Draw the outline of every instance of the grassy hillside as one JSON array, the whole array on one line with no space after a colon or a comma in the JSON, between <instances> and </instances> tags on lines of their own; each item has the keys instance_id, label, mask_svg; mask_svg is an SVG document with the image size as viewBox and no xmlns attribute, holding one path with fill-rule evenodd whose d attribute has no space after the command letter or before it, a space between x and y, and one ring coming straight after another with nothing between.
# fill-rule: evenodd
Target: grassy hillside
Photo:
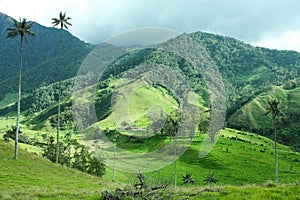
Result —
<instances>
[{"instance_id":1,"label":"grassy hillside","mask_svg":"<svg viewBox=\"0 0 300 200\"><path fill-rule=\"evenodd\" d=\"M300 135L298 134L300 127L299 122L300 104L299 100L300 94L299 79L295 79L295 80L288 82L284 85L280 86L275 86L269 87L269 89L261 93L251 100L236 112L228 119L227 124L232 127L239 129L251 130L258 133L265 135L269 137L274 137L271 128L271 117L264 114L267 112L268 105L268 101L275 98L280 101L280 110L285 114L279 121L277 126L278 128L278 137L280 142L285 144L290 145L295 149L299 151L300 149L299 140L300 142Z\"/></svg>"},{"instance_id":2,"label":"grassy hillside","mask_svg":"<svg viewBox=\"0 0 300 200\"><path fill-rule=\"evenodd\" d=\"M194 139L192 144L182 156L177 161L177 181L179 186L182 186L182 176L187 172L191 173L197 185L205 186L203 181L208 174L213 172L219 181L217 185L234 185L263 184L269 181L275 180L275 157L274 142L266 137L251 133L238 131L231 129L226 129L222 131L218 140L212 151L205 158L199 158L199 150L206 135L197 135ZM291 150L288 146L279 145L279 182L288 184L300 181L300 154ZM117 147L130 151L136 154L136 160L139 154L159 149L164 145L172 143L168 138L152 137L148 139L135 138L123 135L117 142ZM174 182L173 177L174 165L170 164L163 168L154 172L147 172L146 176L149 182L155 182L157 178L169 181L172 186ZM128 178L132 180L132 176L127 177L119 176L122 172L118 171L116 177L116 181L122 183L127 182ZM137 168L137 171L143 171L143 168ZM116 157L123 156L117 152ZM105 176L112 176L108 172ZM112 149L107 149L107 151L112 151ZM110 139L114 139L111 135Z\"/></svg>"},{"instance_id":3,"label":"grassy hillside","mask_svg":"<svg viewBox=\"0 0 300 200\"><path fill-rule=\"evenodd\" d=\"M214 189L221 192L203 192L200 194L193 196L191 194L196 194L204 189L203 188L195 187L186 188L177 190L176 193L175 198L181 199L186 196L190 195L190 200L207 199L235 200L240 199L257 199L261 200L278 199L284 199L295 200L299 199L299 191L300 187L299 184L283 184L276 187L271 183L267 183L262 185L253 185L239 186L241 187L235 186L223 186L217 187Z\"/></svg>"},{"instance_id":4,"label":"grassy hillside","mask_svg":"<svg viewBox=\"0 0 300 200\"><path fill-rule=\"evenodd\" d=\"M13 145L6 143L2 140L0 140L0 199L82 199L88 197L97 197L97 196L103 187L103 180L89 175L54 164L47 160L36 155L34 155L23 150L20 150L19 159L15 160L13 157Z\"/></svg>"},{"instance_id":5,"label":"grassy hillside","mask_svg":"<svg viewBox=\"0 0 300 200\"><path fill-rule=\"evenodd\" d=\"M127 84L117 91L118 95L121 95L122 97L117 103L112 105L114 107L112 108L113 112L107 117L99 122L101 129L110 128L121 128L124 122L127 124L124 126L130 126L134 127L147 128L150 122L150 115L158 115L161 113L168 114L177 109L178 109L178 104L174 98L163 88L158 86L154 87L144 82L136 82ZM127 90L132 91L132 93L128 94ZM124 81L121 81L124 86Z\"/></svg>"},{"instance_id":6,"label":"grassy hillside","mask_svg":"<svg viewBox=\"0 0 300 200\"><path fill-rule=\"evenodd\" d=\"M171 183L170 188L166 191L173 193L175 199L181 199L191 194L194 194L201 190L205 187L203 181L209 172L213 172L218 180L218 182L214 188L224 192L224 194L207 192L196 196L193 199L210 198L234 199L238 198L271 199L275 198L280 199L287 197L290 199L296 199L299 190L300 174L300 154L292 151L287 146L279 145L279 179L280 185L275 187L273 182L275 175L273 141L255 134L226 129L221 134L215 147L207 157L198 159L199 149L205 135L197 136L189 149L181 156L177 162L177 166L178 188L174 190L172 186L173 184L173 172L174 166L172 164L158 171L144 174L148 183L154 183L163 179L167 182ZM116 172L116 182L111 182L112 172L109 168L103 178L98 178L54 164L36 155L20 149L20 156L18 160L13 159L13 145L0 140L0 197L3 199L98 199L100 194L104 190L113 190L118 187L131 186L134 181L134 174L129 174L119 171ZM136 153L145 151L145 145L149 147L153 146L156 140L145 140L145 143L135 144L134 147ZM195 185L191 186L187 186L182 185L181 178L187 172L192 173L192 177L195 181ZM133 147L125 140L120 140L119 147L131 149Z\"/></svg>"},{"instance_id":7,"label":"grassy hillside","mask_svg":"<svg viewBox=\"0 0 300 200\"><path fill-rule=\"evenodd\" d=\"M1 109L12 104L16 102L17 94L13 93L8 93L6 94L4 99L0 101L0 109Z\"/></svg>"}]
</instances>

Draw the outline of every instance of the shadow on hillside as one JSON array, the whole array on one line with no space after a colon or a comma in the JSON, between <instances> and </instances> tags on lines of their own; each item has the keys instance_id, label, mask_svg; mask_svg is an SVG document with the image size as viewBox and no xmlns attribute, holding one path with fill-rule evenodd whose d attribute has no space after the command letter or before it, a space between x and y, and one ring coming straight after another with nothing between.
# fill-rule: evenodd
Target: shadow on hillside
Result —
<instances>
[{"instance_id":1,"label":"shadow on hillside","mask_svg":"<svg viewBox=\"0 0 300 200\"><path fill-rule=\"evenodd\" d=\"M209 155L208 155L205 157L200 159L199 156L199 150L193 149L188 149L179 159L179 161L183 162L189 165L196 165L202 168L209 169L225 169L226 167L219 161L215 158Z\"/></svg>"}]
</instances>

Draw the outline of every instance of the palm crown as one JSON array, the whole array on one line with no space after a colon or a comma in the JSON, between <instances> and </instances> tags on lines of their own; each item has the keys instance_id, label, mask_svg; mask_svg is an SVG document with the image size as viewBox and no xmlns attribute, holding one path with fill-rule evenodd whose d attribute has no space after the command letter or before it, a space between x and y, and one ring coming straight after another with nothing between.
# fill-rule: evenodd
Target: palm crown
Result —
<instances>
[{"instance_id":1,"label":"palm crown","mask_svg":"<svg viewBox=\"0 0 300 200\"><path fill-rule=\"evenodd\" d=\"M272 100L268 102L269 106L268 111L266 114L267 114L271 113L273 120L277 117L280 116L284 116L284 115L279 109L279 107L280 101L274 100Z\"/></svg>"},{"instance_id":2,"label":"palm crown","mask_svg":"<svg viewBox=\"0 0 300 200\"><path fill-rule=\"evenodd\" d=\"M67 21L72 19L70 17L66 17L66 13L64 13L60 12L59 17L60 18L52 18L52 25L53 23L55 27L56 26L60 24L62 30L64 28L68 29L68 28L67 24L68 25L72 26L72 24Z\"/></svg>"},{"instance_id":3,"label":"palm crown","mask_svg":"<svg viewBox=\"0 0 300 200\"><path fill-rule=\"evenodd\" d=\"M32 32L31 32L30 28L31 29L33 25L33 22L32 22L28 24L26 18L24 18L21 20L20 18L19 23L17 20L13 19L12 18L14 26L13 28L7 28L7 31L9 31L7 35L7 38L14 38L19 35L23 38L24 36L26 43L27 41L27 39L26 35L36 36L36 34Z\"/></svg>"}]
</instances>

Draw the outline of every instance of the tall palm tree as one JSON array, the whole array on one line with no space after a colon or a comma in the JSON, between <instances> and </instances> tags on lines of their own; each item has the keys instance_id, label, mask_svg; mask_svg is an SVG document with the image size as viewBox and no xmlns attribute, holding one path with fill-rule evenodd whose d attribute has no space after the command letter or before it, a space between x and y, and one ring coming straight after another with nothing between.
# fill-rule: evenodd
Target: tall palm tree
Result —
<instances>
[{"instance_id":1,"label":"tall palm tree","mask_svg":"<svg viewBox=\"0 0 300 200\"><path fill-rule=\"evenodd\" d=\"M277 185L278 181L278 157L277 140L277 135L276 126L277 118L284 115L283 114L279 109L279 104L281 103L277 100L275 99L268 102L268 104L269 106L267 114L269 114L269 112L272 116L272 128L274 132L275 138L274 137L275 143L275 173L276 177L275 179Z\"/></svg>"},{"instance_id":2,"label":"tall palm tree","mask_svg":"<svg viewBox=\"0 0 300 200\"><path fill-rule=\"evenodd\" d=\"M62 33L64 28L67 29L68 29L68 25L72 26L72 24L67 21L72 19L70 17L66 17L66 13L59 12L59 18L52 18L52 24L54 24L54 26L60 25L60 30L61 28L60 35L60 60L59 75L59 79L58 98L58 108L57 127L57 137L56 156L56 163L58 163L59 148L59 144L60 126L60 114L61 88L62 70Z\"/></svg>"},{"instance_id":3,"label":"tall palm tree","mask_svg":"<svg viewBox=\"0 0 300 200\"><path fill-rule=\"evenodd\" d=\"M19 62L19 74L18 87L17 106L17 117L16 128L15 147L15 159L19 158L18 157L18 138L19 132L20 114L20 110L21 94L21 90L22 70L22 57L23 41L25 40L26 44L27 42L28 44L27 35L33 36L37 35L31 31L31 29L34 23L33 22L29 23L28 24L26 18L21 19L18 21L12 18L14 27L12 28L8 28L5 30L9 31L7 35L7 38L14 38L19 35L20 35L20 39Z\"/></svg>"}]
</instances>

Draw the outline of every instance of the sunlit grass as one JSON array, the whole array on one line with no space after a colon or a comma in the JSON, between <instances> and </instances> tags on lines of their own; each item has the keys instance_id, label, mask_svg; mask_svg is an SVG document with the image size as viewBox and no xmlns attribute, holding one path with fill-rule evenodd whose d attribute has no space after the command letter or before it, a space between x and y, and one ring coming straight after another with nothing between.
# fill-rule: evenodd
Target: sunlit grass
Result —
<instances>
[{"instance_id":1,"label":"sunlit grass","mask_svg":"<svg viewBox=\"0 0 300 200\"><path fill-rule=\"evenodd\" d=\"M99 178L71 169L52 163L45 159L27 152L21 149L19 153L19 159L15 160L13 157L13 145L6 143L2 140L0 140L0 199L84 199L93 197L97 197L103 188L103 180Z\"/></svg>"}]
</instances>

